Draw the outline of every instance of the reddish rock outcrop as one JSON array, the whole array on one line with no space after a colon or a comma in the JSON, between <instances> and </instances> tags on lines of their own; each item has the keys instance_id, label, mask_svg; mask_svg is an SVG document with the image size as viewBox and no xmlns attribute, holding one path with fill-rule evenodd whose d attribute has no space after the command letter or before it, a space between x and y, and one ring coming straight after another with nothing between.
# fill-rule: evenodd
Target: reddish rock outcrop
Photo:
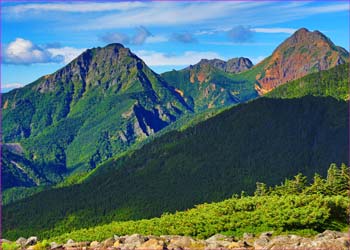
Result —
<instances>
[{"instance_id":1,"label":"reddish rock outcrop","mask_svg":"<svg viewBox=\"0 0 350 250\"><path fill-rule=\"evenodd\" d=\"M334 43L322 33L318 31L311 32L304 28L297 31L280 45L275 50L272 55L261 62L255 67L259 67L263 66L263 70L255 77L260 86L256 85L257 92L261 95L284 83L304 76L310 73L328 69L340 64L345 63L349 58L349 53L344 49L334 45Z\"/></svg>"}]
</instances>

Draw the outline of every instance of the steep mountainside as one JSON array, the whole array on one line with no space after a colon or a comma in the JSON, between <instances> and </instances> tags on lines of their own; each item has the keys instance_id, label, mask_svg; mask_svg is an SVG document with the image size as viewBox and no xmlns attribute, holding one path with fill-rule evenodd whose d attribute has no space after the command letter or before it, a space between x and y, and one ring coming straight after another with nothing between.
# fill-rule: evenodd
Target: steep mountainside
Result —
<instances>
[{"instance_id":1,"label":"steep mountainside","mask_svg":"<svg viewBox=\"0 0 350 250\"><path fill-rule=\"evenodd\" d=\"M82 54L65 67L50 75L44 76L23 88L17 89L3 95L3 138L6 143L16 143L23 148L23 156L44 173L44 177L51 182L56 182L60 180L62 175L73 170L93 168L102 161L123 150L135 142L155 133L174 121L185 112L190 112L190 109L179 94L160 77L147 67L144 62L126 48L119 44L112 44L102 48L89 49ZM12 161L10 154L8 160L6 155L3 163ZM14 168L4 163L3 168Z\"/></svg>"},{"instance_id":2,"label":"steep mountainside","mask_svg":"<svg viewBox=\"0 0 350 250\"><path fill-rule=\"evenodd\" d=\"M11 187L16 186L30 187L42 184L47 184L47 179L45 178L45 174L41 173L41 169L39 169L29 161L23 157L21 152L15 151L18 149L16 144L5 144L2 150L2 165L7 167L3 167L1 175L2 179L2 189L4 190Z\"/></svg>"},{"instance_id":3,"label":"steep mountainside","mask_svg":"<svg viewBox=\"0 0 350 250\"><path fill-rule=\"evenodd\" d=\"M289 83L293 88L292 93L301 92L304 97L284 99L286 85L280 86L270 94L277 99L263 98L228 109L209 119L183 131L172 131L158 138L134 152L107 162L101 166L82 184L44 191L29 198L5 206L3 210L3 224L4 234L12 237L39 234L50 236L61 234L73 229L84 228L88 226L107 223L113 220L119 220L157 216L166 211L173 211L187 208L199 203L221 200L244 190L252 193L257 181L264 182L270 185L278 184L286 178L301 172L309 176L317 172L324 175L330 163L348 162L348 139L349 134L348 103L344 101L343 89L348 89L349 73L347 65L340 65L335 68L310 75ZM340 89L340 92L329 92L329 89ZM314 97L309 94L319 95Z\"/></svg>"},{"instance_id":4,"label":"steep mountainside","mask_svg":"<svg viewBox=\"0 0 350 250\"><path fill-rule=\"evenodd\" d=\"M64 188L45 191L23 200L8 205L3 208L3 225L4 235L28 236L33 234L48 235L60 234L72 229L85 228L89 226L107 223L113 220L133 219L157 216L165 212L185 209L199 203L222 200L244 190L250 193L254 190L256 181L264 182L270 185L277 184L299 172L311 176L316 172L324 175L330 163L348 162L348 103L328 97L317 97L307 96L295 99L272 99L262 98L246 104L242 104L181 132L174 131L156 139L133 153L106 163L88 179L84 183Z\"/></svg>"},{"instance_id":5,"label":"steep mountainside","mask_svg":"<svg viewBox=\"0 0 350 250\"><path fill-rule=\"evenodd\" d=\"M275 50L272 55L260 63L263 67L256 76L257 83L256 88L259 93L263 94L270 91L274 88L289 81L297 79L308 74L331 68L337 65L342 64L349 60L349 53L343 48L336 46L330 39L320 32L318 31L311 32L304 28L297 31L280 45Z\"/></svg>"},{"instance_id":6,"label":"steep mountainside","mask_svg":"<svg viewBox=\"0 0 350 250\"><path fill-rule=\"evenodd\" d=\"M177 92L181 94L189 105L196 111L201 111L210 108L215 108L222 107L241 102L257 97L255 90L249 85L234 77L233 73L244 72L253 66L250 60L246 58L236 58L226 62L218 59L210 60L203 59L198 63L179 71L174 70L169 72L163 73L162 76L170 84L175 87Z\"/></svg>"},{"instance_id":7,"label":"steep mountainside","mask_svg":"<svg viewBox=\"0 0 350 250\"><path fill-rule=\"evenodd\" d=\"M79 185L45 191L26 199L5 206L3 210L3 227L5 235L28 236L34 234L51 235L64 233L68 230L106 223L116 220L157 216L166 211L173 211L187 208L199 203L221 200L244 190L250 192L254 190L256 181L264 182L270 185L278 184L286 178L301 172L309 176L317 172L324 175L329 164L333 162L339 163L348 161L348 103L344 97L348 85L349 73L347 65L340 65L332 69L313 74L279 87L270 94L277 99L263 98L234 107L183 131L172 131L156 139L135 152L107 162L97 169L86 181ZM12 145L12 151L20 152L18 145ZM294 97L294 93L298 93L299 98L285 99L279 98ZM293 86L290 92L284 90L288 85ZM333 92L329 89L342 90Z\"/></svg>"},{"instance_id":8,"label":"steep mountainside","mask_svg":"<svg viewBox=\"0 0 350 250\"><path fill-rule=\"evenodd\" d=\"M349 63L345 63L337 66L328 70L321 71L316 73L313 73L299 79L286 84L281 85L265 95L265 96L269 97L280 98L296 98L301 97L306 95L323 96L331 96L337 99L342 100L349 100L350 89L349 88L349 78L344 76L349 76Z\"/></svg>"}]
</instances>

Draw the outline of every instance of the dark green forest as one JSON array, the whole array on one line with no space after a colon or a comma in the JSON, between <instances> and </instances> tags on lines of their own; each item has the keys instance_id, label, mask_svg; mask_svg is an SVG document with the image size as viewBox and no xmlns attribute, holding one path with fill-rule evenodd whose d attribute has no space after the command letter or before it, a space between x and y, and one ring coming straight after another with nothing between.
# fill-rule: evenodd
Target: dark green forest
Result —
<instances>
[{"instance_id":1,"label":"dark green forest","mask_svg":"<svg viewBox=\"0 0 350 250\"><path fill-rule=\"evenodd\" d=\"M329 97L320 97L307 96L295 99L274 99L262 98L230 109L183 131L172 131L143 146L142 148L115 160L108 161L96 171L82 184L42 192L31 197L8 205L3 208L3 234L7 239L34 234L43 237L58 235L74 230L104 224L113 221L158 217L165 212L172 212L186 209L205 202L220 201L239 193L243 190L248 194L253 194L257 182L263 182L270 186L283 182L285 178L290 178L300 172L311 178L315 172L326 176L328 166L333 162L338 164L348 161L348 103Z\"/></svg>"},{"instance_id":2,"label":"dark green forest","mask_svg":"<svg viewBox=\"0 0 350 250\"><path fill-rule=\"evenodd\" d=\"M65 242L68 238L77 241L91 241L96 240L101 241L114 235L129 235L136 233L147 235L185 235L203 239L219 233L239 238L246 232L257 234L268 231L274 231L274 234L291 233L309 236L322 232L327 229L343 231L348 228L347 219L350 214L348 207L350 201L349 196L350 179L348 167L344 164L338 167L331 163L325 179L318 174L309 179L300 173L278 185L268 187L265 183L257 182L254 195L248 196L243 193L234 195L229 199L216 203L196 205L194 208L172 214L164 213L161 217L152 219L121 222L115 221L104 225L72 231L58 236L50 236L50 241Z\"/></svg>"}]
</instances>

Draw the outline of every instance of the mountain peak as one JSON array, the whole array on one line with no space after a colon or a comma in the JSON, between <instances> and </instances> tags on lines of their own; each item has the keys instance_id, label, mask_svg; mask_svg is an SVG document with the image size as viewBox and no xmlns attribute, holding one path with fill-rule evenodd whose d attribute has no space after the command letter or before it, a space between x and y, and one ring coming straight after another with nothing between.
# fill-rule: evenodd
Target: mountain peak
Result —
<instances>
[{"instance_id":1,"label":"mountain peak","mask_svg":"<svg viewBox=\"0 0 350 250\"><path fill-rule=\"evenodd\" d=\"M126 48L120 43L113 43L109 44L102 48L111 48L109 47L118 48Z\"/></svg>"},{"instance_id":2,"label":"mountain peak","mask_svg":"<svg viewBox=\"0 0 350 250\"><path fill-rule=\"evenodd\" d=\"M41 84L37 86L37 90L42 93L53 91L58 83L63 82L69 82L73 79L78 79L84 83L85 87L90 88L88 87L104 84L104 83L110 86L116 84L118 77L123 76L123 81L126 82L131 69L141 70L142 68L147 67L142 60L130 51L130 49L125 47L119 43L113 43L103 47L98 47L86 50L67 65L54 73L45 77L45 79Z\"/></svg>"},{"instance_id":3,"label":"mountain peak","mask_svg":"<svg viewBox=\"0 0 350 250\"><path fill-rule=\"evenodd\" d=\"M309 30L305 28L302 28L298 30L283 43L282 44L286 43L286 45L291 46L298 43L306 43L319 42L321 43L322 41L326 43L329 47L335 47L335 46L331 40L318 30L313 31L309 31Z\"/></svg>"},{"instance_id":4,"label":"mountain peak","mask_svg":"<svg viewBox=\"0 0 350 250\"><path fill-rule=\"evenodd\" d=\"M310 33L310 31L306 28L302 27L304 28L301 28L294 32L296 33L293 34L297 35L295 34L303 34Z\"/></svg>"},{"instance_id":5,"label":"mountain peak","mask_svg":"<svg viewBox=\"0 0 350 250\"><path fill-rule=\"evenodd\" d=\"M264 69L257 75L256 79L258 83L256 87L258 93L263 94L282 84L292 80L297 79L311 73L331 68L337 65L345 63L349 57L349 53L344 49L335 45L329 38L319 31L314 31L312 32L305 28L301 28L288 38L276 48L272 55L258 65Z\"/></svg>"}]
</instances>

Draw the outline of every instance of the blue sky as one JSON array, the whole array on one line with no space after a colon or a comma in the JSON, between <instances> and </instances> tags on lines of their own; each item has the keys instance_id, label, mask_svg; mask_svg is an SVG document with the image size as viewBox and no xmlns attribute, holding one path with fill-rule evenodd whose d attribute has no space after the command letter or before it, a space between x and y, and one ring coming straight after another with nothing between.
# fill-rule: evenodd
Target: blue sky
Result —
<instances>
[{"instance_id":1,"label":"blue sky","mask_svg":"<svg viewBox=\"0 0 350 250\"><path fill-rule=\"evenodd\" d=\"M2 2L2 72L1 79L3 92L29 83L46 74L52 73L66 64L86 49L105 45L114 42L122 43L145 61L152 69L158 73L173 69L180 69L197 62L202 58L214 58L227 59L240 56L249 57L255 64L270 55L276 47L298 29L304 27L310 30L319 30L329 37L334 43L349 50L349 3L345 1L299 1L295 2L281 1L246 1L242 2L234 1L181 2L169 1L144 2L133 1L113 2L73 1L31 2L27 1L15 2Z\"/></svg>"}]
</instances>

